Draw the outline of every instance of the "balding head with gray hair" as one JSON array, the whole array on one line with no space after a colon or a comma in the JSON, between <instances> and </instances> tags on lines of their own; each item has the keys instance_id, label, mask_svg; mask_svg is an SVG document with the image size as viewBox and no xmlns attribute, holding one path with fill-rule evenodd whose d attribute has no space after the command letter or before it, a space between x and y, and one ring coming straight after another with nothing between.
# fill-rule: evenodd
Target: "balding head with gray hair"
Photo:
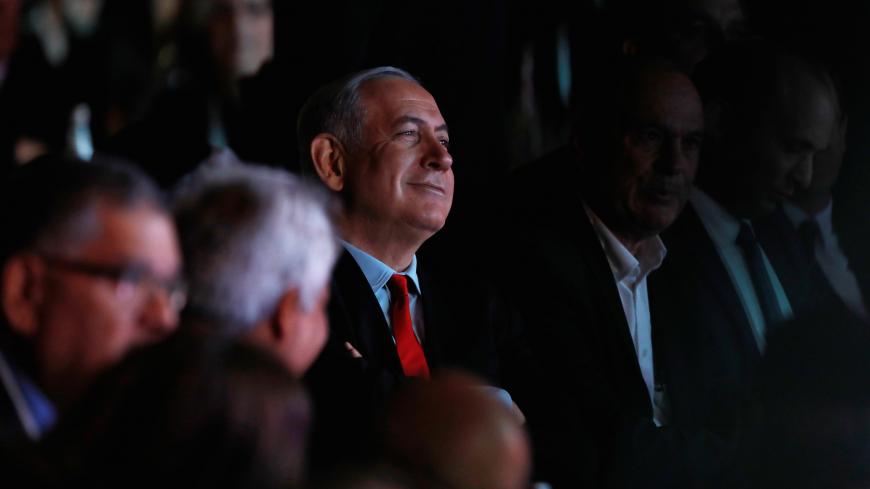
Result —
<instances>
[{"instance_id":1,"label":"balding head with gray hair","mask_svg":"<svg viewBox=\"0 0 870 489\"><path fill-rule=\"evenodd\" d=\"M174 209L179 228L189 284L189 306L192 312L219 324L230 334L242 334L274 314L283 296L290 290L298 291L298 303L303 311L312 311L328 283L338 250L332 222L328 196L321 189L279 169L238 163L228 164L206 163L185 180L176 193Z\"/></svg>"},{"instance_id":2,"label":"balding head with gray hair","mask_svg":"<svg viewBox=\"0 0 870 489\"><path fill-rule=\"evenodd\" d=\"M388 77L401 78L420 85L419 81L407 71L391 66L382 66L357 72L327 84L310 96L301 109L297 123L297 134L299 145L301 169L306 172L313 172L310 150L312 142L317 135L323 133L333 134L344 146L346 150L353 152L361 145L365 109L360 102L362 87L372 81Z\"/></svg>"}]
</instances>

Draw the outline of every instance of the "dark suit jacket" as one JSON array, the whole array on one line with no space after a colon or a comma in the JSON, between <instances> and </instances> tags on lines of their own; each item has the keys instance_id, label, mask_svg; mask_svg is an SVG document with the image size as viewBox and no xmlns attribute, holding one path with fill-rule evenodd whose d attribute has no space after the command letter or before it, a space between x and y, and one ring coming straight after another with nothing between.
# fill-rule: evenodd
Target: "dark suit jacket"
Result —
<instances>
[{"instance_id":1,"label":"dark suit jacket","mask_svg":"<svg viewBox=\"0 0 870 489\"><path fill-rule=\"evenodd\" d=\"M327 345L306 378L315 402L316 421L312 438L312 463L316 475L345 462L360 461L370 454L377 420L394 390L406 382L391 334L381 309L363 273L350 254L343 252L334 271L329 312L331 332ZM418 271L422 293L425 333L423 347L431 372L445 367L466 370L493 384L507 388L520 406L527 383L524 379L532 372L520 324L480 276L434 274L435 267L428 268L422 259ZM350 342L363 357L354 359L345 349L344 342Z\"/></svg>"},{"instance_id":2,"label":"dark suit jacket","mask_svg":"<svg viewBox=\"0 0 870 489\"><path fill-rule=\"evenodd\" d=\"M0 444L4 444L15 441L26 440L26 434L17 414L14 406L7 390L0 383Z\"/></svg>"},{"instance_id":3,"label":"dark suit jacket","mask_svg":"<svg viewBox=\"0 0 870 489\"><path fill-rule=\"evenodd\" d=\"M663 265L650 279L650 299L654 324L667 324L673 333L692 347L679 349L671 358L672 370L687 370L693 372L694 381L684 394L692 396L703 405L692 412L683 413L680 418L720 433L727 439L744 444L758 422L756 383L762 356L741 302L723 262L692 205L688 204L680 217L662 236L668 249L668 256ZM755 232L785 291L795 315L799 318L822 307L843 307L822 277L821 272L806 255L797 237L783 216L775 215L754 223ZM724 468L724 475L733 483L743 478L737 465ZM680 393L673 392L672 400L676 408L686 404L676 401ZM768 326L770 332L777 327Z\"/></svg>"},{"instance_id":4,"label":"dark suit jacket","mask_svg":"<svg viewBox=\"0 0 870 489\"><path fill-rule=\"evenodd\" d=\"M654 357L657 379L667 379L673 412L669 428L657 429L652 422L652 408L638 363L614 279L602 247L584 211L582 198L574 185L581 177L571 150L562 150L519 172L515 181L524 187L516 201L523 201L528 205L511 213L514 219L522 222L511 239L514 252L509 258L515 301L524 311L531 343L544 370L546 396L540 397L544 406L531 412L545 414L544 418L530 418L529 423L537 448L538 477L559 487L701 487L713 479L728 442L693 420L707 418L700 414L682 417L698 410L696 383L690 370L670 368L684 349L692 350L692 345L669 330L668 325L652 317ZM654 283L649 280L650 300L654 301Z\"/></svg>"}]
</instances>

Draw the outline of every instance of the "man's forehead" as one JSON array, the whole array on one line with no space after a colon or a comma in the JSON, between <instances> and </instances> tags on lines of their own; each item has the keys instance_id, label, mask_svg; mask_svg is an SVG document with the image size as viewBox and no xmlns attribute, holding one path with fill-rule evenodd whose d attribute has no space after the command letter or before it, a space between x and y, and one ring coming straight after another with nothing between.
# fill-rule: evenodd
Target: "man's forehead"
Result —
<instances>
[{"instance_id":1,"label":"man's forehead","mask_svg":"<svg viewBox=\"0 0 870 489\"><path fill-rule=\"evenodd\" d=\"M398 124L415 119L419 122L438 126L444 123L443 118L433 96L420 85L415 82L397 77L389 76L368 81L360 87L360 98L367 114L379 114L388 119L390 124Z\"/></svg>"},{"instance_id":2,"label":"man's forehead","mask_svg":"<svg viewBox=\"0 0 870 489\"><path fill-rule=\"evenodd\" d=\"M632 93L627 115L629 119L650 119L654 120L678 122L690 129L694 128L699 130L703 128L703 115L700 97L689 78L682 74L675 72L664 72L641 77Z\"/></svg>"}]
</instances>

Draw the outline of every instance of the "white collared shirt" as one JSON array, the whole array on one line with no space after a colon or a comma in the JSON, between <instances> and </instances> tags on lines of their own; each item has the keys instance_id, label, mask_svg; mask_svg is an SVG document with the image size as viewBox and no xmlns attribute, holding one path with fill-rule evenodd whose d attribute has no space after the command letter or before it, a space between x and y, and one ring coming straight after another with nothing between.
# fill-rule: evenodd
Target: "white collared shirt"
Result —
<instances>
[{"instance_id":1,"label":"white collared shirt","mask_svg":"<svg viewBox=\"0 0 870 489\"><path fill-rule=\"evenodd\" d=\"M417 272L417 258L413 255L411 265L405 271L396 271L378 259L345 241L341 240L342 245L350 254L361 269L375 296L383 313L392 337L392 328L389 310L391 294L387 285L391 277L395 274L405 275L407 279L409 296L409 304L413 329L419 342L423 344L425 334L422 303L419 299L422 293Z\"/></svg>"},{"instance_id":2,"label":"white collared shirt","mask_svg":"<svg viewBox=\"0 0 870 489\"><path fill-rule=\"evenodd\" d=\"M767 327L745 258L736 241L740 230L741 222L723 208L708 195L697 187L692 189L689 199L714 244L738 295L755 337L759 351L763 352L766 347L766 331ZM779 279L762 248L762 254L766 270L773 286L774 292L783 317L787 319L793 317L792 308Z\"/></svg>"},{"instance_id":3,"label":"white collared shirt","mask_svg":"<svg viewBox=\"0 0 870 489\"><path fill-rule=\"evenodd\" d=\"M820 241L815 244L814 251L815 259L829 283L851 312L862 318L868 318L867 310L855 274L849 265L848 260L841 247L837 236L833 228L832 216L833 200L820 212L814 215L810 215L790 202L783 205L784 212L796 229L800 227L805 221L814 220L819 228L820 236Z\"/></svg>"},{"instance_id":4,"label":"white collared shirt","mask_svg":"<svg viewBox=\"0 0 870 489\"><path fill-rule=\"evenodd\" d=\"M641 242L637 256L633 255L589 208L584 206L589 219L605 253L617 287L643 379L645 383L653 410L653 420L658 427L666 424L666 410L661 401L656 396L651 322L647 286L647 275L661 266L667 252L665 246L657 235Z\"/></svg>"}]
</instances>

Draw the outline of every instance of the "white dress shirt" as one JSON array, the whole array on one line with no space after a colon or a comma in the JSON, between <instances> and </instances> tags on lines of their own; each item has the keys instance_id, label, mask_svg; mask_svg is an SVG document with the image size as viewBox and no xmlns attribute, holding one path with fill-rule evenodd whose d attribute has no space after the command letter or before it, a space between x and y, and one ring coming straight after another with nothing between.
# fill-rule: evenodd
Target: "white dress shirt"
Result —
<instances>
[{"instance_id":1,"label":"white dress shirt","mask_svg":"<svg viewBox=\"0 0 870 489\"><path fill-rule=\"evenodd\" d=\"M658 427L666 424L666 409L660 396L656 396L651 322L646 277L661 265L666 255L666 248L658 235L640 242L637 256L633 255L613 234L591 209L586 206L586 213L596 233L607 258L617 287L643 379L645 383L653 410L653 420Z\"/></svg>"},{"instance_id":2,"label":"white dress shirt","mask_svg":"<svg viewBox=\"0 0 870 489\"><path fill-rule=\"evenodd\" d=\"M833 200L820 212L814 215L810 215L793 204L787 203L783 205L783 211L797 230L805 221L814 220L819 228L820 240L815 243L814 252L815 258L824 275L836 293L847 306L851 312L862 318L868 318L867 309L856 278L841 247L837 236L833 228L832 216Z\"/></svg>"},{"instance_id":3,"label":"white dress shirt","mask_svg":"<svg viewBox=\"0 0 870 489\"><path fill-rule=\"evenodd\" d=\"M689 199L715 246L739 297L754 334L759 350L763 352L766 346L766 331L767 327L745 258L736 241L740 231L741 221L728 212L703 191L693 187ZM763 259L783 318L793 318L792 308L778 277L762 248Z\"/></svg>"}]
</instances>

